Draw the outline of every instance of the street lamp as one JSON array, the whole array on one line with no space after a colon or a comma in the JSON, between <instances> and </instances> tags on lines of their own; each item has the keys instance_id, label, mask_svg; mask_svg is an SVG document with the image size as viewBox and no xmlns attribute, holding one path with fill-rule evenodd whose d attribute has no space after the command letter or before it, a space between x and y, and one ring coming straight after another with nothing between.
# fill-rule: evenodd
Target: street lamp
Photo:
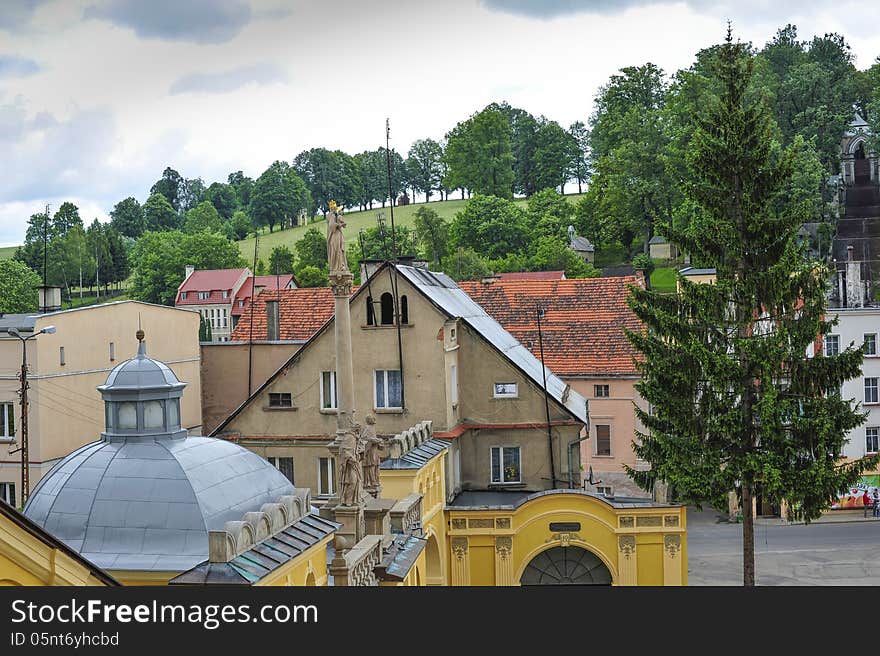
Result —
<instances>
[{"instance_id":1,"label":"street lamp","mask_svg":"<svg viewBox=\"0 0 880 656\"><path fill-rule=\"evenodd\" d=\"M20 448L21 454L21 503L23 508L29 494L29 468L28 445L28 406L27 391L29 387L27 376L26 342L42 334L52 334L56 332L56 326L50 325L24 338L18 329L10 328L7 333L21 340L22 346L22 362L20 376L21 419L20 423L22 439Z\"/></svg>"}]
</instances>

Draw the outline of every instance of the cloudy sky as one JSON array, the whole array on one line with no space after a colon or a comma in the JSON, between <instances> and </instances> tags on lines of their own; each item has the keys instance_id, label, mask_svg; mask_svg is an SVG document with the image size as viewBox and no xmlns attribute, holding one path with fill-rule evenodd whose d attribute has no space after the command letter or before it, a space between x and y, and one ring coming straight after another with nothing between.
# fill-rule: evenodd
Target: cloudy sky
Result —
<instances>
[{"instance_id":1,"label":"cloudy sky","mask_svg":"<svg viewBox=\"0 0 880 656\"><path fill-rule=\"evenodd\" d=\"M0 245L21 243L28 216L49 203L55 209L66 199L77 203L85 220L105 219L114 203L130 195L143 202L150 187L168 164L187 177L202 177L208 185L238 168L255 177L275 159L290 160L304 148L323 146L353 153L383 144L385 117L391 117L392 145L404 152L417 137L439 138L458 121L494 100L504 100L567 125L588 118L597 88L620 67L652 61L668 71L689 65L696 50L721 40L729 17L739 38L763 45L787 21L798 25L802 38L831 31L844 33L864 69L880 54L880 3L807 0L688 0L676 2L637 0L281 0L0 0Z\"/></svg>"}]
</instances>

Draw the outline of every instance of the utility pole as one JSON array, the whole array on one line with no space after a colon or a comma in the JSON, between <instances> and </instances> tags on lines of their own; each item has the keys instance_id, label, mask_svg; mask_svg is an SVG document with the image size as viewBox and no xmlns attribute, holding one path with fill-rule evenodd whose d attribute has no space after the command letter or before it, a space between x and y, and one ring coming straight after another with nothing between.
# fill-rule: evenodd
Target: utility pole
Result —
<instances>
[{"instance_id":1,"label":"utility pole","mask_svg":"<svg viewBox=\"0 0 880 656\"><path fill-rule=\"evenodd\" d=\"M386 157L388 184L390 204L391 229L392 233L392 260L396 260L397 256L395 227L394 222L394 202L392 186L391 152L390 149L390 119L386 118Z\"/></svg>"},{"instance_id":2,"label":"utility pole","mask_svg":"<svg viewBox=\"0 0 880 656\"><path fill-rule=\"evenodd\" d=\"M44 333L49 334L56 332L55 326L48 326L27 337L22 337L19 330L15 328L10 328L8 334L12 335L20 340L22 344L22 361L20 375L20 388L19 392L21 405L21 417L20 421L21 435L21 445L19 449L21 453L21 503L23 507L29 495L29 459L28 436L28 395L29 383L27 379L28 370L26 352L26 342Z\"/></svg>"},{"instance_id":3,"label":"utility pole","mask_svg":"<svg viewBox=\"0 0 880 656\"><path fill-rule=\"evenodd\" d=\"M544 363L544 357L543 342L541 326L541 319L544 313L543 309L536 305L537 322L542 369L544 398L547 427L547 431L550 459L551 481L551 489L556 489L556 480L553 448L552 431L550 417L546 375L546 367Z\"/></svg>"}]
</instances>

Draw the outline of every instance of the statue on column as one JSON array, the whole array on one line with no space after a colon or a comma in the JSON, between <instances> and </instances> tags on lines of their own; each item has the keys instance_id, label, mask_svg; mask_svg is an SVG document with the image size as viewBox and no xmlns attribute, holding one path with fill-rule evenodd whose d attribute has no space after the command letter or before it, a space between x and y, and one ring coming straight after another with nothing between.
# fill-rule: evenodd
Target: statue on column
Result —
<instances>
[{"instance_id":1,"label":"statue on column","mask_svg":"<svg viewBox=\"0 0 880 656\"><path fill-rule=\"evenodd\" d=\"M349 272L344 239L342 228L346 227L346 224L342 218L342 208L337 205L332 199L329 203L329 210L327 232L327 246L329 270L331 274L336 273Z\"/></svg>"},{"instance_id":2,"label":"statue on column","mask_svg":"<svg viewBox=\"0 0 880 656\"><path fill-rule=\"evenodd\" d=\"M339 452L338 450L340 485L340 504L346 506L358 506L362 501L362 486L361 443L356 432L357 426L352 420L352 425L339 440Z\"/></svg>"},{"instance_id":3,"label":"statue on column","mask_svg":"<svg viewBox=\"0 0 880 656\"><path fill-rule=\"evenodd\" d=\"M365 417L366 426L360 430L359 437L363 447L363 469L364 489L376 499L381 489L379 478L379 467L384 449L384 440L378 437L374 427L376 419L371 413Z\"/></svg>"}]
</instances>

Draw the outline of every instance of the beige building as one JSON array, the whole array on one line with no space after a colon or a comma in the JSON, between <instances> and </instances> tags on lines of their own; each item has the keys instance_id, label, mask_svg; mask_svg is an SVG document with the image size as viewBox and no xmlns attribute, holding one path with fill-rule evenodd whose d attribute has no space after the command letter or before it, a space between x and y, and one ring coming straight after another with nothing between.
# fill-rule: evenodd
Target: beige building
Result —
<instances>
[{"instance_id":1,"label":"beige building","mask_svg":"<svg viewBox=\"0 0 880 656\"><path fill-rule=\"evenodd\" d=\"M676 246L670 243L663 237L659 235L655 235L649 242L649 251L650 257L654 259L671 260L677 258L678 254L678 250Z\"/></svg>"},{"instance_id":2,"label":"beige building","mask_svg":"<svg viewBox=\"0 0 880 656\"><path fill-rule=\"evenodd\" d=\"M636 459L631 444L642 427L635 413L635 404L647 411L647 405L634 388L640 377L636 365L637 352L627 340L624 329L641 330L641 323L626 305L628 285L644 286L644 279L639 274L631 276L548 281L532 280L492 280L459 283L464 290L536 356L540 357L542 341L546 365L589 402L589 438L580 445L584 489L616 497L647 497L651 495L638 487L625 472L624 465L637 469L647 468L647 463ZM536 308L542 308L541 333L539 337Z\"/></svg>"},{"instance_id":3,"label":"beige building","mask_svg":"<svg viewBox=\"0 0 880 656\"><path fill-rule=\"evenodd\" d=\"M140 324L150 337L150 349L170 365L180 379L187 382L192 393L181 404L181 420L184 427L198 435L201 431L200 383L198 334L199 315L194 312L134 301L119 301L110 303L44 314L0 316L0 454L0 498L16 506L21 504L21 467L20 442L21 408L19 396L22 342L8 331L15 328L25 339L49 326L56 326L55 334L44 333L26 341L28 369L30 490L64 456L94 439L105 425L104 405L96 392L114 366L133 355L133 337Z\"/></svg>"},{"instance_id":4,"label":"beige building","mask_svg":"<svg viewBox=\"0 0 880 656\"><path fill-rule=\"evenodd\" d=\"M568 450L587 421L585 398L548 371L546 408L541 363L445 275L414 267L384 265L351 297L352 346L355 377L354 404L361 422L367 413L375 414L377 433L394 436L420 421L431 420L435 437L448 439L447 494L451 497L461 490L542 490L568 486L569 477ZM272 460L277 466L291 472L295 486L311 488L316 498L329 497L336 489L336 467L326 446L336 435L334 325L332 318L211 434L228 438ZM264 294L257 297L254 314L271 318L279 317L297 321L284 307L298 290L282 292L279 300Z\"/></svg>"}]
</instances>

